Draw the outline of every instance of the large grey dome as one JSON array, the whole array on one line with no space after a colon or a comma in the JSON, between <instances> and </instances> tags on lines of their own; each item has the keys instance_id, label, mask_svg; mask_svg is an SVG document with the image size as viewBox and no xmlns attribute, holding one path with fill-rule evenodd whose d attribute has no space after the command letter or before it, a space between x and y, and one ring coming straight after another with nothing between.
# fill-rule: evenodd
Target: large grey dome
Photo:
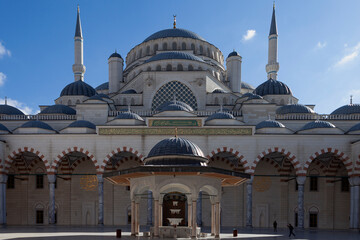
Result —
<instances>
[{"instance_id":1,"label":"large grey dome","mask_svg":"<svg viewBox=\"0 0 360 240\"><path fill-rule=\"evenodd\" d=\"M10 132L7 127L0 123L0 131L2 131L9 132L10 134Z\"/></svg>"},{"instance_id":2,"label":"large grey dome","mask_svg":"<svg viewBox=\"0 0 360 240\"><path fill-rule=\"evenodd\" d=\"M285 128L285 126L281 123L277 121L273 120L266 120L261 122L256 125L256 129L269 128Z\"/></svg>"},{"instance_id":3,"label":"large grey dome","mask_svg":"<svg viewBox=\"0 0 360 240\"><path fill-rule=\"evenodd\" d=\"M5 105L0 105L0 115L24 115L24 113L18 109L12 106L4 104Z\"/></svg>"},{"instance_id":4,"label":"large grey dome","mask_svg":"<svg viewBox=\"0 0 360 240\"><path fill-rule=\"evenodd\" d=\"M161 39L159 38L176 37L189 38L196 39L204 41L206 41L206 40L197 34L191 31L184 29L178 28L174 28L176 29L167 29L159 31L151 35L142 42L146 42L152 40Z\"/></svg>"},{"instance_id":5,"label":"large grey dome","mask_svg":"<svg viewBox=\"0 0 360 240\"><path fill-rule=\"evenodd\" d=\"M270 95L292 95L292 93L289 87L285 84L279 81L271 79L269 79L257 87L254 91L254 93L261 96Z\"/></svg>"},{"instance_id":6,"label":"large grey dome","mask_svg":"<svg viewBox=\"0 0 360 240\"><path fill-rule=\"evenodd\" d=\"M360 129L360 123L358 123L356 124L349 129L348 132L359 131Z\"/></svg>"},{"instance_id":7,"label":"large grey dome","mask_svg":"<svg viewBox=\"0 0 360 240\"><path fill-rule=\"evenodd\" d=\"M101 84L95 88L97 91L100 90L108 90L109 88L109 82L106 82Z\"/></svg>"},{"instance_id":8,"label":"large grey dome","mask_svg":"<svg viewBox=\"0 0 360 240\"><path fill-rule=\"evenodd\" d=\"M336 126L331 123L326 121L322 121L316 120L317 121L310 122L303 126L300 130L300 131L305 130L320 128L336 128Z\"/></svg>"},{"instance_id":9,"label":"large grey dome","mask_svg":"<svg viewBox=\"0 0 360 240\"><path fill-rule=\"evenodd\" d=\"M95 89L88 84L80 80L69 84L66 86L64 88L61 92L60 96L66 96L77 95L81 95L90 97L96 94L96 93Z\"/></svg>"},{"instance_id":10,"label":"large grey dome","mask_svg":"<svg viewBox=\"0 0 360 240\"><path fill-rule=\"evenodd\" d=\"M349 104L338 108L331 113L331 115L346 114L360 114L360 104Z\"/></svg>"},{"instance_id":11,"label":"large grey dome","mask_svg":"<svg viewBox=\"0 0 360 240\"><path fill-rule=\"evenodd\" d=\"M192 54L187 53L185 52L175 51L171 51L169 52L165 52L157 54L147 60L146 59L146 63L154 61L164 60L171 59L180 59L196 61L200 62L204 62L202 59Z\"/></svg>"},{"instance_id":12,"label":"large grey dome","mask_svg":"<svg viewBox=\"0 0 360 240\"><path fill-rule=\"evenodd\" d=\"M56 105L49 106L41 111L40 114L61 114L72 115L76 115L76 110L70 107L65 105L58 104Z\"/></svg>"},{"instance_id":13,"label":"large grey dome","mask_svg":"<svg viewBox=\"0 0 360 240\"><path fill-rule=\"evenodd\" d=\"M298 104L291 104L289 105L285 105L280 107L276 110L276 114L290 114L301 113L310 114L315 113L312 109L304 105Z\"/></svg>"}]
</instances>

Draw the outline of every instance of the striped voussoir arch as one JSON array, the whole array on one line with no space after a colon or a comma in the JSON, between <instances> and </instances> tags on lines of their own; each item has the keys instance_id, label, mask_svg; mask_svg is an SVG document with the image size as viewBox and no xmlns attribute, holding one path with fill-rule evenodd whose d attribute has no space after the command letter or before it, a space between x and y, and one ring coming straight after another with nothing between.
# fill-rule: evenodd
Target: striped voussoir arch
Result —
<instances>
[{"instance_id":1,"label":"striped voussoir arch","mask_svg":"<svg viewBox=\"0 0 360 240\"><path fill-rule=\"evenodd\" d=\"M247 161L244 157L244 156L240 154L240 152L233 149L234 148L226 147L220 147L222 148L218 148L210 153L212 154L206 156L209 160L210 161L214 160L214 156L219 153L225 152L230 153L237 157L239 162L244 168L245 172L249 171L250 168ZM229 166L233 168L235 167L228 159L225 163L229 165Z\"/></svg>"},{"instance_id":2,"label":"striped voussoir arch","mask_svg":"<svg viewBox=\"0 0 360 240\"><path fill-rule=\"evenodd\" d=\"M355 163L355 166L353 174L355 176L360 176L360 155L358 155L358 158Z\"/></svg>"},{"instance_id":3,"label":"striped voussoir arch","mask_svg":"<svg viewBox=\"0 0 360 240\"><path fill-rule=\"evenodd\" d=\"M4 162L1 158L0 161L0 174L6 174L5 169L5 160Z\"/></svg>"},{"instance_id":4,"label":"striped voussoir arch","mask_svg":"<svg viewBox=\"0 0 360 240\"><path fill-rule=\"evenodd\" d=\"M255 171L255 169L260 160L264 158L267 155L272 153L276 153L276 152L281 154L288 158L289 162L290 161L294 168L296 172L296 175L300 176L301 174L301 166L295 155L283 148L277 147L272 147L274 148L269 148L260 153L256 158L253 164L253 166L251 166L249 173L253 175ZM278 164L272 161L269 160L271 165L272 164L277 168L279 167Z\"/></svg>"},{"instance_id":5,"label":"striped voussoir arch","mask_svg":"<svg viewBox=\"0 0 360 240\"><path fill-rule=\"evenodd\" d=\"M133 154L137 157L133 160L140 161L138 162L142 163L144 157L140 154L139 156L139 151L132 149L134 148L124 146L124 147L121 148L119 147L107 154L102 163L100 167L100 171L103 172L110 161L111 158L116 154L123 152L128 152ZM124 158L125 161L132 160L132 156ZM116 168L120 165L123 160L122 159L119 163L118 161Z\"/></svg>"},{"instance_id":6,"label":"striped voussoir arch","mask_svg":"<svg viewBox=\"0 0 360 240\"><path fill-rule=\"evenodd\" d=\"M55 174L57 171L62 158L66 155L72 152L78 152L82 153L88 157L94 164L97 172L99 171L100 167L100 165L95 158L94 154L91 153L91 152L84 148L75 146L75 147L68 148L57 155L56 159L54 161L51 166L50 173ZM74 165L74 166L78 165L81 161L85 161L87 159L85 158L81 158L75 162Z\"/></svg>"},{"instance_id":7,"label":"striped voussoir arch","mask_svg":"<svg viewBox=\"0 0 360 240\"><path fill-rule=\"evenodd\" d=\"M335 148L328 147L330 148L324 148L319 151L318 151L311 155L304 165L302 173L304 177L305 176L306 176L307 171L312 161L318 157L319 156L326 153L332 153L340 159L343 163L344 164L349 176L352 175L353 169L353 165L351 159L343 152Z\"/></svg>"},{"instance_id":8,"label":"striped voussoir arch","mask_svg":"<svg viewBox=\"0 0 360 240\"><path fill-rule=\"evenodd\" d=\"M18 150L13 150L8 156L8 160L5 160L5 172L9 172L8 171L12 163L15 159L15 156L19 154L21 154L25 152L30 152L34 154L40 158L43 162L48 173L51 168L51 167L50 163L41 152L31 147L23 147L21 148L16 149ZM31 166L32 165L28 166L31 167ZM34 163L33 164L34 166Z\"/></svg>"}]
</instances>

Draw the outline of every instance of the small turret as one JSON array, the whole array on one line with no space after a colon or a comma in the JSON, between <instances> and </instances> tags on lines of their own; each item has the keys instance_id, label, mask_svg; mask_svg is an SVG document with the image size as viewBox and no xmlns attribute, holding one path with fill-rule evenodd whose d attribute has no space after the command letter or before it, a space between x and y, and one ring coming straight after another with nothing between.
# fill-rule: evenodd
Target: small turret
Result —
<instances>
[{"instance_id":1,"label":"small turret","mask_svg":"<svg viewBox=\"0 0 360 240\"><path fill-rule=\"evenodd\" d=\"M235 50L229 54L226 60L227 76L227 81L229 82L229 86L232 90L234 92L241 92L241 68L242 58Z\"/></svg>"},{"instance_id":2,"label":"small turret","mask_svg":"<svg viewBox=\"0 0 360 240\"><path fill-rule=\"evenodd\" d=\"M84 74L86 70L85 66L83 64L83 41L81 24L79 7L78 5L77 12L77 17L75 33L74 40L74 46L75 62L72 67L74 75L75 81L83 80L84 78Z\"/></svg>"},{"instance_id":3,"label":"small turret","mask_svg":"<svg viewBox=\"0 0 360 240\"><path fill-rule=\"evenodd\" d=\"M120 54L119 55L116 51L109 57L108 61L109 69L109 93L115 93L119 91L121 82L122 82L123 78L123 62L124 62Z\"/></svg>"},{"instance_id":4,"label":"small turret","mask_svg":"<svg viewBox=\"0 0 360 240\"><path fill-rule=\"evenodd\" d=\"M278 45L277 41L278 35L276 23L275 10L275 5L274 3L273 10L271 24L269 34L269 40L268 59L268 63L266 66L267 78L270 79L277 80L277 73L279 70L279 64L277 61L277 45Z\"/></svg>"}]
</instances>

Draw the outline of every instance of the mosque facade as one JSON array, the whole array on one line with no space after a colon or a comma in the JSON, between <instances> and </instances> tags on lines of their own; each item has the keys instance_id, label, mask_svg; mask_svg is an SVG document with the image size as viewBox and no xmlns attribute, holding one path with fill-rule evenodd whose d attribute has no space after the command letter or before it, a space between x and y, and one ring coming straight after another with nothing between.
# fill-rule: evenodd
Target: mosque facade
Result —
<instances>
[{"instance_id":1,"label":"mosque facade","mask_svg":"<svg viewBox=\"0 0 360 240\"><path fill-rule=\"evenodd\" d=\"M198 227L209 227L216 236L221 229L239 227L267 228L276 220L280 228L290 223L299 228L338 229L359 229L360 205L360 105L351 103L336 109L331 114L319 114L314 111L314 105L301 105L287 84L278 80L279 63L277 55L278 35L274 6L270 25L267 72L267 81L256 87L242 80L241 73L242 58L236 50L224 56L221 50L194 32L176 27L176 20L172 29L159 30L132 48L124 59L117 51L108 58L109 80L94 88L85 82L85 67L83 63L83 33L78 9L74 41L75 47L74 80L64 87L53 106L40 106L40 114L28 115L7 104L0 105L0 224L17 225L131 225L133 234L138 234L138 225L159 226L173 225L188 226L196 232Z\"/></svg>"}]
</instances>

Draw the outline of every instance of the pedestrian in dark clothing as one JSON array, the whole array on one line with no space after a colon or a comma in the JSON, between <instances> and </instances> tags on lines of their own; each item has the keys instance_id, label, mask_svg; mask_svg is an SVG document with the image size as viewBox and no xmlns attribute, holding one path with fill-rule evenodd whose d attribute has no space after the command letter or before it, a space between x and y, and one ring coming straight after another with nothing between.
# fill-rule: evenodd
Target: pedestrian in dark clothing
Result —
<instances>
[{"instance_id":1,"label":"pedestrian in dark clothing","mask_svg":"<svg viewBox=\"0 0 360 240\"><path fill-rule=\"evenodd\" d=\"M292 234L295 238L295 236L294 231L293 233L294 227L290 224L287 225L289 229L289 236L290 238Z\"/></svg>"},{"instance_id":2,"label":"pedestrian in dark clothing","mask_svg":"<svg viewBox=\"0 0 360 240\"><path fill-rule=\"evenodd\" d=\"M273 223L274 232L277 232L277 224L276 219Z\"/></svg>"}]
</instances>

